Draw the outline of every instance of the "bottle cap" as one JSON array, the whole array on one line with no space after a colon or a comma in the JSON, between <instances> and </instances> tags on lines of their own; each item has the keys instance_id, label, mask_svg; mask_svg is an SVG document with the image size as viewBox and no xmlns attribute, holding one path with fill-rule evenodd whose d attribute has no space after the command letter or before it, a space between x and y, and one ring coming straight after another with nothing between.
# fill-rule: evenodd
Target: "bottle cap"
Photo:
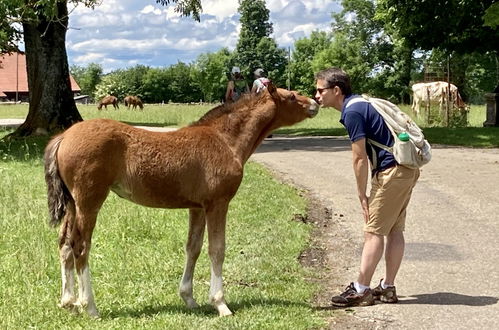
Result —
<instances>
[{"instance_id":1,"label":"bottle cap","mask_svg":"<svg viewBox=\"0 0 499 330\"><path fill-rule=\"evenodd\" d=\"M401 141L409 141L410 139L409 135L405 132L403 132L399 134L398 137Z\"/></svg>"}]
</instances>

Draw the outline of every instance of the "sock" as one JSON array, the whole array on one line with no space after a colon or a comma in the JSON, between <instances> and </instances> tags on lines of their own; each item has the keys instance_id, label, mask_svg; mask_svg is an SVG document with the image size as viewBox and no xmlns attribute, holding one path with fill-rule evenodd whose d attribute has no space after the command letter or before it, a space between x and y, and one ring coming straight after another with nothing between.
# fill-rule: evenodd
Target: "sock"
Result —
<instances>
[{"instance_id":1,"label":"sock","mask_svg":"<svg viewBox=\"0 0 499 330\"><path fill-rule=\"evenodd\" d=\"M388 288L389 287L394 287L394 286L393 284L389 285L385 284L385 280L383 279L381 283L381 287L384 289Z\"/></svg>"},{"instance_id":2,"label":"sock","mask_svg":"<svg viewBox=\"0 0 499 330\"><path fill-rule=\"evenodd\" d=\"M357 292L360 293L364 293L365 291L366 290L370 288L369 286L365 286L357 282L354 282L354 286Z\"/></svg>"}]
</instances>

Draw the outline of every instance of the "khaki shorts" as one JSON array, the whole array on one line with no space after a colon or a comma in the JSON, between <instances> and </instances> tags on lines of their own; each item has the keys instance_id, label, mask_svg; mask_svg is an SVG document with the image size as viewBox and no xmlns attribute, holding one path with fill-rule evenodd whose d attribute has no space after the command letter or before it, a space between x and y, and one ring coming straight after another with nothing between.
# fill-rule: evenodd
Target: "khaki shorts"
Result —
<instances>
[{"instance_id":1,"label":"khaki shorts","mask_svg":"<svg viewBox=\"0 0 499 330\"><path fill-rule=\"evenodd\" d=\"M385 236L392 232L399 231L403 231L405 227L406 209L412 193L413 188L418 180L420 173L419 169L411 169L403 166L397 165L376 174L372 179L371 185L372 185L369 201L369 221L364 226L364 231Z\"/></svg>"}]
</instances>

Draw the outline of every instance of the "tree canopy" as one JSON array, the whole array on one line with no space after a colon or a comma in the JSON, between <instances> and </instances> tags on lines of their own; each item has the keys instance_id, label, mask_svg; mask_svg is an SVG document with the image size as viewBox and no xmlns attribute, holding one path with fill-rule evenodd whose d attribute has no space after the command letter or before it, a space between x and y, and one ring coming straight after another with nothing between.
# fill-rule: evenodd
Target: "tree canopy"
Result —
<instances>
[{"instance_id":1,"label":"tree canopy","mask_svg":"<svg viewBox=\"0 0 499 330\"><path fill-rule=\"evenodd\" d=\"M270 36L273 31L272 23L269 20L269 11L266 7L264 0L240 0L238 10L241 15L241 29L238 42L235 50L234 63L241 67L248 78L252 79L254 70L258 68L263 68L267 72L269 77L278 85L284 87L286 79L285 73L287 62L287 54L286 50L279 48L276 42Z\"/></svg>"},{"instance_id":2,"label":"tree canopy","mask_svg":"<svg viewBox=\"0 0 499 330\"><path fill-rule=\"evenodd\" d=\"M437 48L464 53L471 53L475 51L499 50L499 30L490 26L484 26L484 12L497 0L413 0L409 1L403 0L378 0L378 17L398 31L399 35L407 40L412 46L426 50ZM489 15L493 16L493 7Z\"/></svg>"}]
</instances>

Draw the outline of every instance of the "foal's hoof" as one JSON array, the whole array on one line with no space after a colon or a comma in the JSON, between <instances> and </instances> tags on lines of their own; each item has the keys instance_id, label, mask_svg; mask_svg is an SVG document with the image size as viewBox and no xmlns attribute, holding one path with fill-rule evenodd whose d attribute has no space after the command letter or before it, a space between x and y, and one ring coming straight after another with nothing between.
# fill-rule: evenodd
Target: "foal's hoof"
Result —
<instances>
[{"instance_id":1,"label":"foal's hoof","mask_svg":"<svg viewBox=\"0 0 499 330\"><path fill-rule=\"evenodd\" d=\"M189 309L194 309L199 308L199 306L197 302L193 299L187 301L185 301L186 305L186 307Z\"/></svg>"},{"instance_id":2,"label":"foal's hoof","mask_svg":"<svg viewBox=\"0 0 499 330\"><path fill-rule=\"evenodd\" d=\"M76 298L74 297L68 297L70 298L65 298L61 299L61 301L57 306L60 308L66 309L71 311L75 311Z\"/></svg>"},{"instance_id":3,"label":"foal's hoof","mask_svg":"<svg viewBox=\"0 0 499 330\"><path fill-rule=\"evenodd\" d=\"M80 313L84 313L86 312L90 317L95 318L99 318L100 316L96 307L85 305L87 304L83 304L79 301L78 301L73 304L73 311Z\"/></svg>"},{"instance_id":4,"label":"foal's hoof","mask_svg":"<svg viewBox=\"0 0 499 330\"><path fill-rule=\"evenodd\" d=\"M220 318L221 317L225 316L229 316L233 315L233 314L225 304L224 305L220 305L216 307L219 313Z\"/></svg>"}]
</instances>

